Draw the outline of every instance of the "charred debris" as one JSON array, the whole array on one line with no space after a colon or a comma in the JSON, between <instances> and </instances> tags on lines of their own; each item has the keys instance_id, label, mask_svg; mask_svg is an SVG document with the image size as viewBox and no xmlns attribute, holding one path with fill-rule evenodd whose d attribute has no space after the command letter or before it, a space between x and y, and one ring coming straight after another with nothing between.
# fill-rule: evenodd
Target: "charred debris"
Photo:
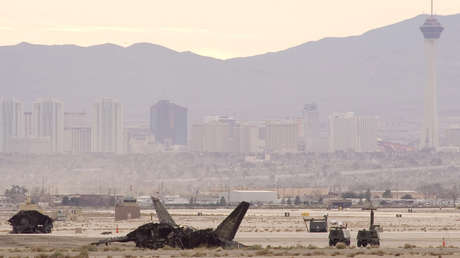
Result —
<instances>
[{"instance_id":1,"label":"charred debris","mask_svg":"<svg viewBox=\"0 0 460 258\"><path fill-rule=\"evenodd\" d=\"M238 248L246 246L233 240L244 217L249 207L249 203L245 202L241 202L223 222L215 229L208 228L199 230L189 227L177 225L159 199L152 197L152 199L157 215L159 219L159 223L148 223L141 226L123 237L119 237L104 239L94 243L91 245L109 244L115 242L135 242L136 246L142 248L158 249L167 246L183 249L191 249L202 246L207 247Z\"/></svg>"},{"instance_id":2,"label":"charred debris","mask_svg":"<svg viewBox=\"0 0 460 258\"><path fill-rule=\"evenodd\" d=\"M34 210L21 210L11 218L8 220L9 224L13 227L11 233L17 234L44 233L51 233L53 226L53 219L46 215L44 215L38 211Z\"/></svg>"}]
</instances>

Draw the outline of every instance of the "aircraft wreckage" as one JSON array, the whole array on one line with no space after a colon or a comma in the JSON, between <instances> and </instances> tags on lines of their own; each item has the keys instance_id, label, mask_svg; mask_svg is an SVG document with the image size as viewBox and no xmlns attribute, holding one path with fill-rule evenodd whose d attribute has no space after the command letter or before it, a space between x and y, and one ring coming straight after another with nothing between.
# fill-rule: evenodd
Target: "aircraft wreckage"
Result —
<instances>
[{"instance_id":1,"label":"aircraft wreckage","mask_svg":"<svg viewBox=\"0 0 460 258\"><path fill-rule=\"evenodd\" d=\"M108 244L114 242L135 242L137 247L155 249L161 248L167 245L174 248L189 249L195 248L200 246L209 247L236 248L244 247L246 246L233 240L244 217L249 207L249 203L245 202L241 202L232 212L215 230L211 229L203 229L199 230L187 227L177 225L159 199L151 197L160 223L148 223L141 226L123 237L118 237L101 240L91 244L93 245Z\"/></svg>"},{"instance_id":2,"label":"aircraft wreckage","mask_svg":"<svg viewBox=\"0 0 460 258\"><path fill-rule=\"evenodd\" d=\"M13 227L12 233L16 234L31 233L51 233L53 226L53 221L50 217L39 212L35 210L21 210L11 218L8 220L9 224Z\"/></svg>"}]
</instances>

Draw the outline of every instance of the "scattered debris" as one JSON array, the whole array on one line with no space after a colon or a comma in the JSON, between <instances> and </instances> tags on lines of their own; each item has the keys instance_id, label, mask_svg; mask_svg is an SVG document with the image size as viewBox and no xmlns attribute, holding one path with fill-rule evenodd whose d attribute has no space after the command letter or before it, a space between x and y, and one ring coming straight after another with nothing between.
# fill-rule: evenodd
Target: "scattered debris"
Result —
<instances>
[{"instance_id":1,"label":"scattered debris","mask_svg":"<svg viewBox=\"0 0 460 258\"><path fill-rule=\"evenodd\" d=\"M43 214L38 211L34 210L21 210L15 215L11 218L8 221L13 228L12 233L16 234L31 233L51 233L53 226L53 220L48 216Z\"/></svg>"},{"instance_id":2,"label":"scattered debris","mask_svg":"<svg viewBox=\"0 0 460 258\"><path fill-rule=\"evenodd\" d=\"M245 202L241 202L234 210L215 230L209 229L198 230L188 227L183 227L176 224L159 199L152 198L160 223L148 223L141 226L123 237L118 237L101 240L91 244L93 245L108 244L114 242L135 242L137 247L155 249L161 248L168 246L175 248L190 249L202 246L211 247L236 248L245 247L245 246L233 240L236 233L249 207L249 203Z\"/></svg>"}]
</instances>

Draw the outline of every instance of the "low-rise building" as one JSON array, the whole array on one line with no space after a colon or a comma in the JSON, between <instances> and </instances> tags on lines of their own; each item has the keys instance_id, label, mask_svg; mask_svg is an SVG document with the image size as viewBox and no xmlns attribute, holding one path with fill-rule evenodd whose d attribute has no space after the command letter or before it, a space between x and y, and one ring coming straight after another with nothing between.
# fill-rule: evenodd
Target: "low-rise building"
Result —
<instances>
[{"instance_id":1,"label":"low-rise building","mask_svg":"<svg viewBox=\"0 0 460 258\"><path fill-rule=\"evenodd\" d=\"M272 203L276 202L277 198L277 192L275 191L250 190L249 190L234 190L230 192L228 202L231 203L238 203L243 201L255 203Z\"/></svg>"},{"instance_id":2,"label":"low-rise building","mask_svg":"<svg viewBox=\"0 0 460 258\"><path fill-rule=\"evenodd\" d=\"M140 208L138 204L137 203L136 199L132 198L125 198L123 201L115 206L115 219L116 221L123 220L127 220L131 219L140 218Z\"/></svg>"}]
</instances>

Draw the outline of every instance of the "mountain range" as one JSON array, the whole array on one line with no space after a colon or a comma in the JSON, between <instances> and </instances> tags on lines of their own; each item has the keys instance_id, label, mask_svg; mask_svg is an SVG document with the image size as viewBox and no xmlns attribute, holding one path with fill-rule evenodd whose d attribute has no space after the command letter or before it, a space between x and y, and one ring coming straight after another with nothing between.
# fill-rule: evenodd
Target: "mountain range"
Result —
<instances>
[{"instance_id":1,"label":"mountain range","mask_svg":"<svg viewBox=\"0 0 460 258\"><path fill-rule=\"evenodd\" d=\"M272 52L260 55L222 60L202 56L189 52L178 52L161 46L148 43L140 43L125 47L109 44L84 47L73 45L40 45L25 43L0 47L0 96L13 96L28 104L40 97L52 96L64 102L65 111L91 111L92 103L100 97L115 97L123 103L127 120L148 120L149 106L159 99L168 99L188 108L192 123L200 120L206 114L232 114L241 119L264 119L300 116L304 104L314 102L318 104L322 119L332 112L354 111L359 114L408 119L421 117L423 109L423 89L426 79L423 37L419 29L427 16L421 15L398 23L369 31L361 35L341 38L325 38L319 41L309 42L278 52ZM438 85L440 115L460 114L460 108L457 103L460 98L460 32L460 14L437 17L445 28L438 45ZM305 30L314 29L305 24Z\"/></svg>"}]
</instances>

